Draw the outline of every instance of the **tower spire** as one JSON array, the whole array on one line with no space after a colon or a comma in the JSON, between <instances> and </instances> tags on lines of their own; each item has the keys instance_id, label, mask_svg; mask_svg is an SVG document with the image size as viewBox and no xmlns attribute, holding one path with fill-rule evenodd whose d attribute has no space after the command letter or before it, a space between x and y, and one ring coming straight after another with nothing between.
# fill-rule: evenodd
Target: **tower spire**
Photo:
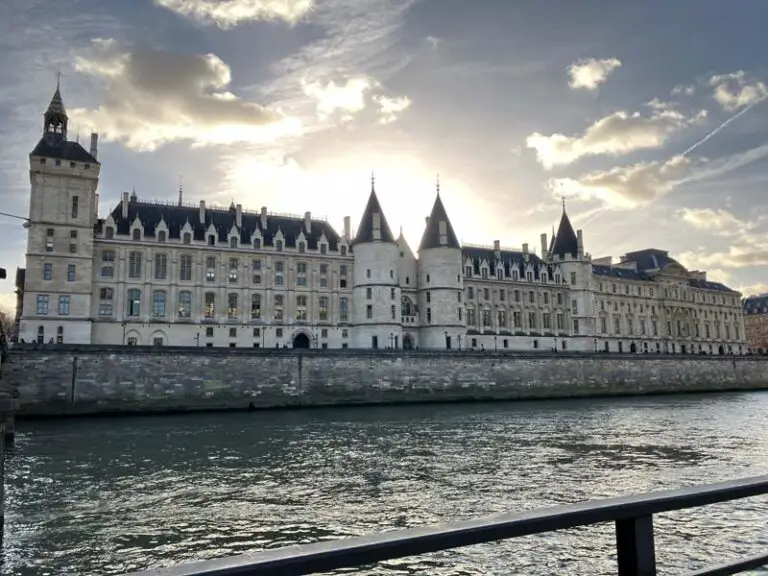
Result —
<instances>
[{"instance_id":1,"label":"tower spire","mask_svg":"<svg viewBox=\"0 0 768 576\"><path fill-rule=\"evenodd\" d=\"M371 175L371 191L372 193L375 192L375 174L372 170Z\"/></svg>"},{"instance_id":2,"label":"tower spire","mask_svg":"<svg viewBox=\"0 0 768 576\"><path fill-rule=\"evenodd\" d=\"M60 92L60 72L57 72L57 80L56 89L52 98L44 115L44 134L54 134L59 135L66 141L66 136L68 119Z\"/></svg>"},{"instance_id":3,"label":"tower spire","mask_svg":"<svg viewBox=\"0 0 768 576\"><path fill-rule=\"evenodd\" d=\"M183 177L181 174L179 177L179 187L178 194L179 192L178 201L178 205L182 207L183 193Z\"/></svg>"},{"instance_id":4,"label":"tower spire","mask_svg":"<svg viewBox=\"0 0 768 576\"><path fill-rule=\"evenodd\" d=\"M440 177L439 172L436 176L436 190L438 197L440 193Z\"/></svg>"}]
</instances>

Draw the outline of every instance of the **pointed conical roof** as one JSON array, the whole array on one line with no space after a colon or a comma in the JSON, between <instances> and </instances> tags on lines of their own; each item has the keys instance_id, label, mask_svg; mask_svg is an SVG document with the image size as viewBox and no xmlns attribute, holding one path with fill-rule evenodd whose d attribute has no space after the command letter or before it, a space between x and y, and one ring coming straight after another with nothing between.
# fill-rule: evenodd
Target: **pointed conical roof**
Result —
<instances>
[{"instance_id":1,"label":"pointed conical roof","mask_svg":"<svg viewBox=\"0 0 768 576\"><path fill-rule=\"evenodd\" d=\"M577 236L575 232L565 209L565 204L563 204L563 211L558 229L551 252L563 259L566 254L570 254L575 259L578 255L578 243Z\"/></svg>"},{"instance_id":2,"label":"pointed conical roof","mask_svg":"<svg viewBox=\"0 0 768 576\"><path fill-rule=\"evenodd\" d=\"M53 96L46 111L46 114L60 115L66 117L66 113L60 91L60 88L57 82L57 86Z\"/></svg>"},{"instance_id":3,"label":"pointed conical roof","mask_svg":"<svg viewBox=\"0 0 768 576\"><path fill-rule=\"evenodd\" d=\"M368 242L386 242L397 243L387 222L373 186L372 187L368 202L358 227L357 232L352 244ZM374 220L378 218L378 233L374 236Z\"/></svg>"},{"instance_id":4,"label":"pointed conical roof","mask_svg":"<svg viewBox=\"0 0 768 576\"><path fill-rule=\"evenodd\" d=\"M438 192L433 208L419 246L419 251L432 248L444 247L460 249L461 248Z\"/></svg>"}]
</instances>

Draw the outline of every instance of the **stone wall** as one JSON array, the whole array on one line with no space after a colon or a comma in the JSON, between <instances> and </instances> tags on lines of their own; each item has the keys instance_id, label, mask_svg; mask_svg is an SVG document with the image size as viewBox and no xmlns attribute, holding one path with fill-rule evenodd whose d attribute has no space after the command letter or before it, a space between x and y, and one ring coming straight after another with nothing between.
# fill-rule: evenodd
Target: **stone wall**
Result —
<instances>
[{"instance_id":1,"label":"stone wall","mask_svg":"<svg viewBox=\"0 0 768 576\"><path fill-rule=\"evenodd\" d=\"M143 412L180 410L260 408L377 403L526 399L759 389L768 387L768 361L755 357L712 357L694 356L541 354L535 355L458 352L399 352L344 350L262 350L165 348L151 349L94 347L68 348L38 350L14 349L2 375L5 382L19 388L21 404L20 415L55 415L118 412Z\"/></svg>"}]
</instances>

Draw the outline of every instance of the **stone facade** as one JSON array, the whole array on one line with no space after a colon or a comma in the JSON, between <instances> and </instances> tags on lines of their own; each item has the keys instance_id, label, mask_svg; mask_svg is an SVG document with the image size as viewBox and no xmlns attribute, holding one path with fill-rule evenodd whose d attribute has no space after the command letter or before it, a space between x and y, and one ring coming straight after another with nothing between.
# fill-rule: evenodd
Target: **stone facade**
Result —
<instances>
[{"instance_id":1,"label":"stone facade","mask_svg":"<svg viewBox=\"0 0 768 576\"><path fill-rule=\"evenodd\" d=\"M45 115L44 134L30 156L31 194L26 268L19 273L20 316L18 337L26 341L89 344L252 348L353 348L600 351L729 355L747 352L739 293L707 279L704 272L686 270L663 250L649 249L627 254L615 265L611 259L593 259L585 248L582 230L574 230L565 209L549 245L544 233L538 256L524 244L521 250L459 243L438 191L416 254L391 232L373 184L354 238L346 216L343 233L307 212L302 216L247 211L239 204L224 208L182 203L156 203L127 194L104 218L99 218L97 188L100 169L94 133L89 151L66 139L67 118L58 88Z\"/></svg>"},{"instance_id":2,"label":"stone facade","mask_svg":"<svg viewBox=\"0 0 768 576\"><path fill-rule=\"evenodd\" d=\"M764 354L768 353L768 294L761 294L746 298L743 303L744 315L744 321L747 344L754 353Z\"/></svg>"},{"instance_id":3,"label":"stone facade","mask_svg":"<svg viewBox=\"0 0 768 576\"><path fill-rule=\"evenodd\" d=\"M202 353L185 348L115 348L87 347L80 350L34 350L15 348L3 378L20 389L21 415L57 415L93 413L233 409L408 402L499 400L762 389L768 387L768 362L757 357L549 354L501 354L452 351L434 352L310 350L302 353L292 350L208 350Z\"/></svg>"}]
</instances>

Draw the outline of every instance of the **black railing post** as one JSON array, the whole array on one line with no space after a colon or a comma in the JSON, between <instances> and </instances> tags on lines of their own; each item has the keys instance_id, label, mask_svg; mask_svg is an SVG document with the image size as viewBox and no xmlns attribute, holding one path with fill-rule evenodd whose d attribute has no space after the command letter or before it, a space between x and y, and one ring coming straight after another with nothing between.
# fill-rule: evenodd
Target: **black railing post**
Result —
<instances>
[{"instance_id":1,"label":"black railing post","mask_svg":"<svg viewBox=\"0 0 768 576\"><path fill-rule=\"evenodd\" d=\"M653 526L652 515L635 518L616 520L616 533L618 572L618 576L656 576L656 569Z\"/></svg>"}]
</instances>

